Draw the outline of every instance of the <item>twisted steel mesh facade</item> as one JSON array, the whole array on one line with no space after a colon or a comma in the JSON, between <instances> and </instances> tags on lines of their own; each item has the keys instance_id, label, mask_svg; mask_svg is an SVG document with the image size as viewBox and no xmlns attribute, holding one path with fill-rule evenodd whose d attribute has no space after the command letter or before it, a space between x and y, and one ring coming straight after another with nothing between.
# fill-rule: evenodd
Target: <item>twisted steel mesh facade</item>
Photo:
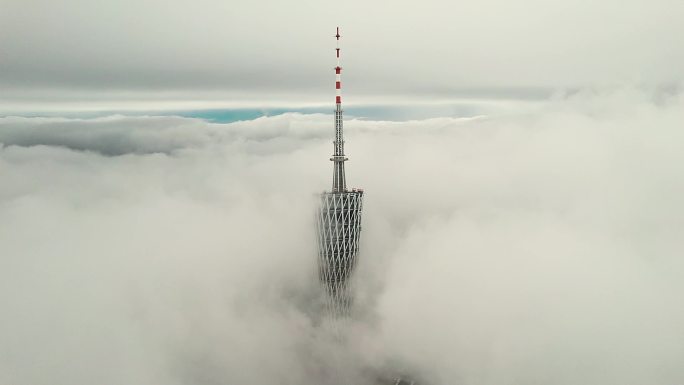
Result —
<instances>
[{"instance_id":1,"label":"twisted steel mesh facade","mask_svg":"<svg viewBox=\"0 0 684 385\"><path fill-rule=\"evenodd\" d=\"M363 191L352 191L344 192L326 192L321 195L320 210L318 211L317 222L319 254L319 277L325 289L327 314L334 317L349 316L353 299L350 280L357 261L361 228L361 220L363 197Z\"/></svg>"}]
</instances>

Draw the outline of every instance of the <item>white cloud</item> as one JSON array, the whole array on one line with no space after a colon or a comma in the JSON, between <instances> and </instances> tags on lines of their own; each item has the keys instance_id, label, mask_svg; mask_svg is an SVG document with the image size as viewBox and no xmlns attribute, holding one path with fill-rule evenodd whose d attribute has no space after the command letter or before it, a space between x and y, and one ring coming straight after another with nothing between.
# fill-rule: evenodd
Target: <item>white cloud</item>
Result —
<instances>
[{"instance_id":1,"label":"white cloud","mask_svg":"<svg viewBox=\"0 0 684 385\"><path fill-rule=\"evenodd\" d=\"M681 149L684 102L680 95L655 99L643 91L621 90L560 97L532 111L471 119L444 118L409 122L346 121L349 182L366 189L362 257L358 273L359 305L368 311L346 350L359 358L349 365L381 366L399 362L434 383L672 384L684 380L681 365L684 312L678 297L682 290L681 234L684 216ZM305 299L310 294L315 255L311 217L314 193L329 186L330 116L289 114L230 124L212 124L185 118L119 116L95 119L4 118L0 120L0 239L1 249L0 382L19 384L91 383L322 383L334 351L312 332Z\"/></svg>"}]
</instances>

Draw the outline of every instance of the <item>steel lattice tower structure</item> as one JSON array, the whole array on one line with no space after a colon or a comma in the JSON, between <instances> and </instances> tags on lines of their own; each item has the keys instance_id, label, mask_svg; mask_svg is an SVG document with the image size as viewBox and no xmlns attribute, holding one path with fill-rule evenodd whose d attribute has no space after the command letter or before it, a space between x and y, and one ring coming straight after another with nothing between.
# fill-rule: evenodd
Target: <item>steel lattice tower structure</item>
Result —
<instances>
[{"instance_id":1,"label":"steel lattice tower structure","mask_svg":"<svg viewBox=\"0 0 684 385\"><path fill-rule=\"evenodd\" d=\"M325 289L328 315L334 317L341 317L350 315L352 299L350 280L357 261L361 228L361 218L363 198L363 190L355 188L347 191L344 162L349 159L344 155L343 120L343 114L341 96L341 76L339 39L340 35L338 26L336 35L337 43L336 50L337 64L335 68L336 78L336 104L334 114L334 126L335 130L334 151L330 159L333 163L333 182L331 191L322 193L320 199L320 206L317 217L317 225L319 252L318 264L319 270L319 278Z\"/></svg>"}]
</instances>

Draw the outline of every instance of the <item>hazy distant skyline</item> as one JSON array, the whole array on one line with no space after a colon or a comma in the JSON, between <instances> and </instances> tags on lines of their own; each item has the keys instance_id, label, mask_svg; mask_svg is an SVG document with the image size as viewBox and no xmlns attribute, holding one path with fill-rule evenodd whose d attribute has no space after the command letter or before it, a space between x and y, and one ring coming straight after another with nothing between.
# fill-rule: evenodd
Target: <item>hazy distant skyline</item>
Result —
<instances>
[{"instance_id":1,"label":"hazy distant skyline","mask_svg":"<svg viewBox=\"0 0 684 385\"><path fill-rule=\"evenodd\" d=\"M684 47L677 41L684 31L680 18L684 13L684 2L672 0L584 1L538 1L470 0L455 2L430 0L418 2L386 1L307 2L188 0L165 2L156 0L103 2L68 0L59 2L4 0L0 14L0 44L2 48L1 97L6 106L25 107L69 102L76 107L98 101L103 105L126 101L126 105L197 101L198 107L227 104L303 104L320 102L330 87L334 62L334 27L341 26L345 90L359 101L381 102L402 99L425 101L477 95L485 97L526 97L543 94L549 89L628 84L676 87L684 78Z\"/></svg>"}]
</instances>

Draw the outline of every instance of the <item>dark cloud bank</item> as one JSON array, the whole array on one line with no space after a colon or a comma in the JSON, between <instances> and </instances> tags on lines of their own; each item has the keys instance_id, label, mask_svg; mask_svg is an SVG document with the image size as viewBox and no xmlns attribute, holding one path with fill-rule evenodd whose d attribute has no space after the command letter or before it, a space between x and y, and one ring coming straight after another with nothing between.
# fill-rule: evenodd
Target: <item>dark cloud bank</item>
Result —
<instances>
[{"instance_id":1,"label":"dark cloud bank","mask_svg":"<svg viewBox=\"0 0 684 385\"><path fill-rule=\"evenodd\" d=\"M0 384L334 384L330 368L343 361L351 378L367 369L399 365L422 375L431 384L675 384L683 382L684 330L682 239L684 204L683 142L684 100L679 94L654 102L647 93L625 90L584 94L548 101L532 112L467 119L445 118L406 122L348 121L349 181L367 190L361 264L357 275L361 318L341 352L314 330L303 299L312 289L315 248L312 220L314 193L329 186L331 116L291 114L229 124L210 124L199 120L169 117L112 117L87 120L7 117L0 120L0 287Z\"/></svg>"}]
</instances>

